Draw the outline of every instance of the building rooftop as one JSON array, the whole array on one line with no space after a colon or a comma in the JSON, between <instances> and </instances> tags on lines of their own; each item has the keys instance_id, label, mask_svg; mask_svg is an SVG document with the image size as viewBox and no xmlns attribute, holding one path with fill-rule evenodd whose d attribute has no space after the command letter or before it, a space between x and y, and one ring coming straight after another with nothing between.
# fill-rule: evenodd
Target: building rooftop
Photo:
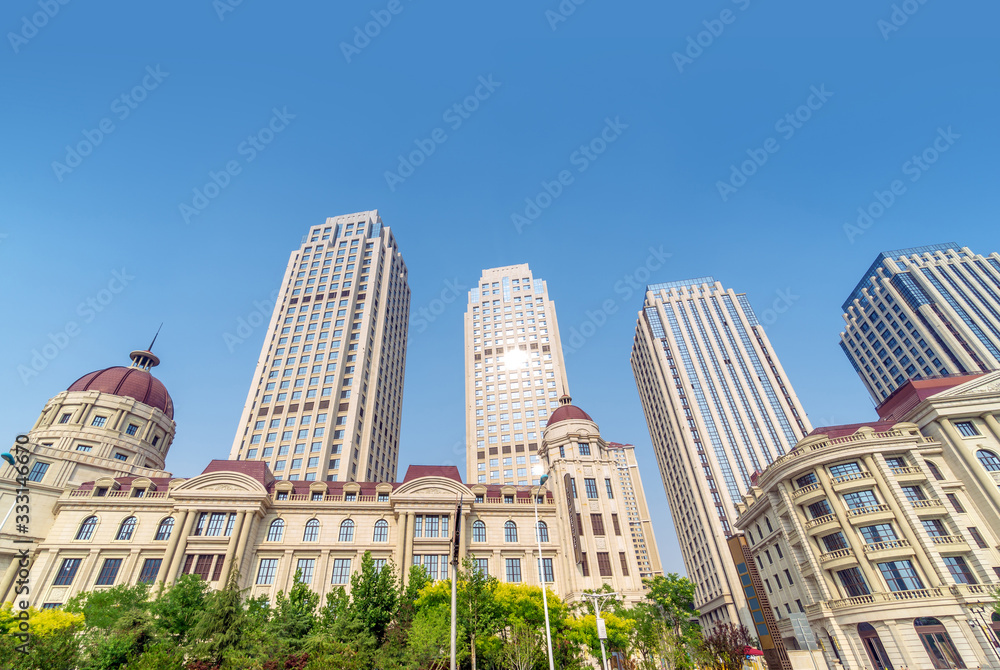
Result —
<instances>
[{"instance_id":1,"label":"building rooftop","mask_svg":"<svg viewBox=\"0 0 1000 670\"><path fill-rule=\"evenodd\" d=\"M960 385L979 377L984 373L939 376L923 379L912 379L908 380L893 392L876 409L881 420L886 421L898 422L922 401L938 393Z\"/></svg>"},{"instance_id":2,"label":"building rooftop","mask_svg":"<svg viewBox=\"0 0 1000 670\"><path fill-rule=\"evenodd\" d=\"M845 314L855 299L860 298L863 290L871 286L871 278L875 275L877 268L881 266L884 260L888 258L898 258L902 256L907 256L951 249L958 250L962 248L956 243L952 242L940 244L884 251L879 254L863 276L842 306L842 310Z\"/></svg>"}]
</instances>

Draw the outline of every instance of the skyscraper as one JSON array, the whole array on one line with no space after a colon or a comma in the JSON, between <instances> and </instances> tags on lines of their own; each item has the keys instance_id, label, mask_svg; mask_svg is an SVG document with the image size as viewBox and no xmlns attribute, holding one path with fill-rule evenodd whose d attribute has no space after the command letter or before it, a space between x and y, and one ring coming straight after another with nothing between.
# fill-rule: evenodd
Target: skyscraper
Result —
<instances>
[{"instance_id":1,"label":"skyscraper","mask_svg":"<svg viewBox=\"0 0 1000 670\"><path fill-rule=\"evenodd\" d=\"M996 252L984 257L954 243L885 251L879 254L843 305L845 327L840 344L874 400L879 404L908 379L959 373L972 373L1000 369L1000 256Z\"/></svg>"},{"instance_id":2,"label":"skyscraper","mask_svg":"<svg viewBox=\"0 0 1000 670\"><path fill-rule=\"evenodd\" d=\"M726 289L711 276L647 286L644 308L639 315L631 362L688 575L696 583L695 605L707 626L720 621L739 621L738 612L745 607L745 599L724 539L733 533L735 506L751 486L754 475L791 448L811 430L805 413L745 295Z\"/></svg>"},{"instance_id":3,"label":"skyscraper","mask_svg":"<svg viewBox=\"0 0 1000 670\"><path fill-rule=\"evenodd\" d=\"M537 462L542 432L550 412L559 406L558 398L569 393L554 304L550 299L545 281L533 278L527 263L484 270L478 285L470 291L465 319L467 448L467 481L473 483L527 485L538 482L531 475L531 463Z\"/></svg>"},{"instance_id":4,"label":"skyscraper","mask_svg":"<svg viewBox=\"0 0 1000 670\"><path fill-rule=\"evenodd\" d=\"M231 459L264 460L280 480L394 481L397 473L400 421L410 296L406 266L390 228L383 226L377 210L328 218L323 225L312 226L299 248L291 253L231 451Z\"/></svg>"},{"instance_id":5,"label":"skyscraper","mask_svg":"<svg viewBox=\"0 0 1000 670\"><path fill-rule=\"evenodd\" d=\"M627 516L630 533L640 571L640 577L644 579L663 574L651 521L646 501L634 445L609 442L607 445L608 453L615 463L622 491L623 505Z\"/></svg>"}]
</instances>

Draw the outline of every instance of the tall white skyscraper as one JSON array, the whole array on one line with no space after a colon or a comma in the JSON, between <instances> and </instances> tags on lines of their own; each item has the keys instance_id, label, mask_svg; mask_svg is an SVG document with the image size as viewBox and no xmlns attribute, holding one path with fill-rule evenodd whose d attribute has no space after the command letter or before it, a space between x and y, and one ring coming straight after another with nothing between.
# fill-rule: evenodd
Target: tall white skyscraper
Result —
<instances>
[{"instance_id":1,"label":"tall white skyscraper","mask_svg":"<svg viewBox=\"0 0 1000 670\"><path fill-rule=\"evenodd\" d=\"M707 626L720 621L738 621L739 612L746 609L746 601L725 540L734 532L735 506L751 486L754 475L791 448L811 430L804 411L745 295L725 288L711 277L647 285L644 309L639 315L631 362L688 575L697 586L695 604Z\"/></svg>"},{"instance_id":2,"label":"tall white skyscraper","mask_svg":"<svg viewBox=\"0 0 1000 670\"><path fill-rule=\"evenodd\" d=\"M548 415L559 406L558 398L569 393L554 304L550 299L545 281L533 277L527 263L484 270L478 285L470 291L465 320L467 448L467 482L472 483L527 485L538 482L531 474L531 464L538 462L537 452Z\"/></svg>"},{"instance_id":3,"label":"tall white skyscraper","mask_svg":"<svg viewBox=\"0 0 1000 670\"><path fill-rule=\"evenodd\" d=\"M377 210L328 218L323 225L312 226L299 248L291 253L231 451L230 459L265 460L277 478L291 480L392 481L396 479L410 293L407 281L407 269L391 230L383 226Z\"/></svg>"},{"instance_id":4,"label":"tall white skyscraper","mask_svg":"<svg viewBox=\"0 0 1000 670\"><path fill-rule=\"evenodd\" d=\"M879 254L843 306L846 328L841 334L841 346L874 400L879 404L907 380L948 374L985 372L1000 369L1000 256L996 252L984 257L954 243L885 251Z\"/></svg>"}]
</instances>

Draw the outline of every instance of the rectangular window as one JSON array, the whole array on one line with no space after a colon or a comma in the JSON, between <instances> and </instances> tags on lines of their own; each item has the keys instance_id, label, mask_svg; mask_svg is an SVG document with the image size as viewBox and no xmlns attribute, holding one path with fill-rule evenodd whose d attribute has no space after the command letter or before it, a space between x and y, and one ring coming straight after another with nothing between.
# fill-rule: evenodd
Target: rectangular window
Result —
<instances>
[{"instance_id":1,"label":"rectangular window","mask_svg":"<svg viewBox=\"0 0 1000 670\"><path fill-rule=\"evenodd\" d=\"M900 560L891 562L879 563L878 567L891 591L895 592L900 591L919 590L924 588L923 584L913 567L912 562L908 560Z\"/></svg>"},{"instance_id":2,"label":"rectangular window","mask_svg":"<svg viewBox=\"0 0 1000 670\"><path fill-rule=\"evenodd\" d=\"M619 552L620 563L622 568L622 572L625 577L629 575L628 563L627 556L625 552Z\"/></svg>"},{"instance_id":3,"label":"rectangular window","mask_svg":"<svg viewBox=\"0 0 1000 670\"><path fill-rule=\"evenodd\" d=\"M579 454L583 456L587 456L591 455L590 448L588 443L579 443L578 446Z\"/></svg>"},{"instance_id":4,"label":"rectangular window","mask_svg":"<svg viewBox=\"0 0 1000 670\"><path fill-rule=\"evenodd\" d=\"M889 468L901 468L906 467L906 463L904 458L899 457L888 457L885 459Z\"/></svg>"},{"instance_id":5,"label":"rectangular window","mask_svg":"<svg viewBox=\"0 0 1000 670\"><path fill-rule=\"evenodd\" d=\"M422 537L422 523L423 517L420 515L416 515L414 521L414 537L417 538Z\"/></svg>"},{"instance_id":6,"label":"rectangular window","mask_svg":"<svg viewBox=\"0 0 1000 670\"><path fill-rule=\"evenodd\" d=\"M901 486L902 490L907 500L912 502L926 499L920 486Z\"/></svg>"},{"instance_id":7,"label":"rectangular window","mask_svg":"<svg viewBox=\"0 0 1000 670\"><path fill-rule=\"evenodd\" d=\"M968 527L967 529L979 548L988 548L988 545L985 540L976 527Z\"/></svg>"},{"instance_id":8,"label":"rectangular window","mask_svg":"<svg viewBox=\"0 0 1000 670\"><path fill-rule=\"evenodd\" d=\"M488 567L488 558L473 558L474 565L474 569L478 571L481 574L485 576L489 574Z\"/></svg>"},{"instance_id":9,"label":"rectangular window","mask_svg":"<svg viewBox=\"0 0 1000 670\"><path fill-rule=\"evenodd\" d=\"M859 568L853 567L845 570L838 571L837 574L848 597L856 597L870 594L870 591Z\"/></svg>"},{"instance_id":10,"label":"rectangular window","mask_svg":"<svg viewBox=\"0 0 1000 670\"><path fill-rule=\"evenodd\" d=\"M104 562L94 586L109 586L114 585L116 577L121 566L122 562L122 558L107 558Z\"/></svg>"},{"instance_id":11,"label":"rectangular window","mask_svg":"<svg viewBox=\"0 0 1000 670\"><path fill-rule=\"evenodd\" d=\"M819 518L825 516L831 515L832 513L831 509L827 500L823 500L810 504L808 507L810 514L813 519Z\"/></svg>"},{"instance_id":12,"label":"rectangular window","mask_svg":"<svg viewBox=\"0 0 1000 670\"><path fill-rule=\"evenodd\" d=\"M594 536L601 536L605 535L604 525L603 522L603 518L601 514L591 514L592 528Z\"/></svg>"},{"instance_id":13,"label":"rectangular window","mask_svg":"<svg viewBox=\"0 0 1000 670\"><path fill-rule=\"evenodd\" d=\"M92 426L101 427L105 426L108 417L99 416L95 416L92 421Z\"/></svg>"},{"instance_id":14,"label":"rectangular window","mask_svg":"<svg viewBox=\"0 0 1000 670\"><path fill-rule=\"evenodd\" d=\"M610 478L605 478L606 488L607 495L609 499L614 499L612 483Z\"/></svg>"},{"instance_id":15,"label":"rectangular window","mask_svg":"<svg viewBox=\"0 0 1000 670\"><path fill-rule=\"evenodd\" d=\"M843 534L840 531L824 536L821 539L827 552L832 552L848 548L848 544Z\"/></svg>"},{"instance_id":16,"label":"rectangular window","mask_svg":"<svg viewBox=\"0 0 1000 670\"><path fill-rule=\"evenodd\" d=\"M276 573L278 563L278 559L262 559L260 563L257 577L256 584L261 585L269 585L273 584Z\"/></svg>"},{"instance_id":17,"label":"rectangular window","mask_svg":"<svg viewBox=\"0 0 1000 670\"><path fill-rule=\"evenodd\" d=\"M150 584L154 582L158 573L162 563L162 559L145 559L137 581L139 583Z\"/></svg>"},{"instance_id":18,"label":"rectangular window","mask_svg":"<svg viewBox=\"0 0 1000 670\"><path fill-rule=\"evenodd\" d=\"M965 511L964 507L961 504L956 494L952 493L947 493L946 495L949 501L952 505L956 512L960 513L964 513Z\"/></svg>"},{"instance_id":19,"label":"rectangular window","mask_svg":"<svg viewBox=\"0 0 1000 670\"><path fill-rule=\"evenodd\" d=\"M438 555L424 555L424 567L427 572L428 577L433 581L438 579Z\"/></svg>"},{"instance_id":20,"label":"rectangular window","mask_svg":"<svg viewBox=\"0 0 1000 670\"><path fill-rule=\"evenodd\" d=\"M64 413L60 418L59 423L62 424L68 423L71 417L71 413Z\"/></svg>"},{"instance_id":21,"label":"rectangular window","mask_svg":"<svg viewBox=\"0 0 1000 670\"><path fill-rule=\"evenodd\" d=\"M942 522L937 519L928 519L922 520L922 524L927 533L932 537L940 537L948 535L948 533Z\"/></svg>"},{"instance_id":22,"label":"rectangular window","mask_svg":"<svg viewBox=\"0 0 1000 670\"><path fill-rule=\"evenodd\" d=\"M618 515L613 513L611 516L613 524L614 531L616 536L621 536L621 531L619 522Z\"/></svg>"},{"instance_id":23,"label":"rectangular window","mask_svg":"<svg viewBox=\"0 0 1000 670\"><path fill-rule=\"evenodd\" d=\"M831 466L830 471L831 477L840 477L849 474L861 473L861 469L857 462L848 463Z\"/></svg>"},{"instance_id":24,"label":"rectangular window","mask_svg":"<svg viewBox=\"0 0 1000 670\"><path fill-rule=\"evenodd\" d=\"M598 491L595 478L585 478L585 488L588 499L598 499Z\"/></svg>"},{"instance_id":25,"label":"rectangular window","mask_svg":"<svg viewBox=\"0 0 1000 670\"><path fill-rule=\"evenodd\" d=\"M296 569L299 574L299 583L307 584L311 584L315 563L315 559L298 559Z\"/></svg>"},{"instance_id":26,"label":"rectangular window","mask_svg":"<svg viewBox=\"0 0 1000 670\"><path fill-rule=\"evenodd\" d=\"M436 516L425 516L425 530L424 537L433 538L438 537L438 524L439 518Z\"/></svg>"},{"instance_id":27,"label":"rectangular window","mask_svg":"<svg viewBox=\"0 0 1000 670\"><path fill-rule=\"evenodd\" d=\"M599 571L600 576L613 576L611 563L608 552L597 552L597 556Z\"/></svg>"},{"instance_id":28,"label":"rectangular window","mask_svg":"<svg viewBox=\"0 0 1000 670\"><path fill-rule=\"evenodd\" d=\"M793 580L788 569L785 569L784 572L787 581L790 586L795 584Z\"/></svg>"},{"instance_id":29,"label":"rectangular window","mask_svg":"<svg viewBox=\"0 0 1000 670\"><path fill-rule=\"evenodd\" d=\"M583 576L590 576L588 561L587 563L587 557L586 553L581 553L581 564L582 572Z\"/></svg>"},{"instance_id":30,"label":"rectangular window","mask_svg":"<svg viewBox=\"0 0 1000 670\"><path fill-rule=\"evenodd\" d=\"M226 518L226 514L222 513L212 513L209 520L205 534L207 536L218 536L222 533L223 524Z\"/></svg>"},{"instance_id":31,"label":"rectangular window","mask_svg":"<svg viewBox=\"0 0 1000 670\"><path fill-rule=\"evenodd\" d=\"M28 480L34 482L41 482L49 466L49 463L36 462L33 466L28 476Z\"/></svg>"},{"instance_id":32,"label":"rectangular window","mask_svg":"<svg viewBox=\"0 0 1000 670\"><path fill-rule=\"evenodd\" d=\"M547 583L554 582L553 559L549 558L543 558L541 568L543 573L539 575L540 582L542 580Z\"/></svg>"},{"instance_id":33,"label":"rectangular window","mask_svg":"<svg viewBox=\"0 0 1000 670\"><path fill-rule=\"evenodd\" d=\"M945 564L957 584L976 584L977 581L971 571L964 558L960 556L948 556L943 558Z\"/></svg>"},{"instance_id":34,"label":"rectangular window","mask_svg":"<svg viewBox=\"0 0 1000 670\"><path fill-rule=\"evenodd\" d=\"M335 559L334 564L331 584L348 584L350 575L350 559Z\"/></svg>"},{"instance_id":35,"label":"rectangular window","mask_svg":"<svg viewBox=\"0 0 1000 670\"><path fill-rule=\"evenodd\" d=\"M78 569L82 561L80 558L65 558L53 583L56 586L62 586L71 585Z\"/></svg>"},{"instance_id":36,"label":"rectangular window","mask_svg":"<svg viewBox=\"0 0 1000 670\"><path fill-rule=\"evenodd\" d=\"M193 573L201 577L205 580L208 581L214 557L213 555L198 555L196 563L194 568Z\"/></svg>"},{"instance_id":37,"label":"rectangular window","mask_svg":"<svg viewBox=\"0 0 1000 670\"><path fill-rule=\"evenodd\" d=\"M521 566L520 559L514 558L505 558L506 572L506 578L508 583L521 583Z\"/></svg>"},{"instance_id":38,"label":"rectangular window","mask_svg":"<svg viewBox=\"0 0 1000 670\"><path fill-rule=\"evenodd\" d=\"M139 427L134 424L129 424L126 429L127 435L134 436L137 432Z\"/></svg>"},{"instance_id":39,"label":"rectangular window","mask_svg":"<svg viewBox=\"0 0 1000 670\"><path fill-rule=\"evenodd\" d=\"M962 436L968 437L981 435L979 432L971 421L960 421L955 423L956 428Z\"/></svg>"},{"instance_id":40,"label":"rectangular window","mask_svg":"<svg viewBox=\"0 0 1000 670\"><path fill-rule=\"evenodd\" d=\"M117 452L114 454L114 458L121 461L127 461L127 455Z\"/></svg>"},{"instance_id":41,"label":"rectangular window","mask_svg":"<svg viewBox=\"0 0 1000 670\"><path fill-rule=\"evenodd\" d=\"M796 487L801 488L817 482L816 474L810 473L798 478L796 481Z\"/></svg>"},{"instance_id":42,"label":"rectangular window","mask_svg":"<svg viewBox=\"0 0 1000 670\"><path fill-rule=\"evenodd\" d=\"M866 526L859 529L867 544L872 544L891 541L898 539L891 525L889 524L878 524L876 525Z\"/></svg>"},{"instance_id":43,"label":"rectangular window","mask_svg":"<svg viewBox=\"0 0 1000 670\"><path fill-rule=\"evenodd\" d=\"M848 493L843 496L845 502L850 509L856 509L877 506L879 503L872 489Z\"/></svg>"},{"instance_id":44,"label":"rectangular window","mask_svg":"<svg viewBox=\"0 0 1000 670\"><path fill-rule=\"evenodd\" d=\"M575 477L570 479L571 483L572 493L574 499L578 499L577 489L575 481Z\"/></svg>"}]
</instances>

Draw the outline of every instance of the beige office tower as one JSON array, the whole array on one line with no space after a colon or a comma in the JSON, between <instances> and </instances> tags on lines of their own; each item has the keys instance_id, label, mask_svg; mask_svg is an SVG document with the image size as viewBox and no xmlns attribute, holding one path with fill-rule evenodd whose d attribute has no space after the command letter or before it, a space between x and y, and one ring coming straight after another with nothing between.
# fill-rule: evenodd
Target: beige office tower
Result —
<instances>
[{"instance_id":1,"label":"beige office tower","mask_svg":"<svg viewBox=\"0 0 1000 670\"><path fill-rule=\"evenodd\" d=\"M310 229L299 248L291 253L229 458L265 461L279 480L396 481L410 293L407 281L407 269L390 228L383 226L377 210L328 218Z\"/></svg>"},{"instance_id":2,"label":"beige office tower","mask_svg":"<svg viewBox=\"0 0 1000 670\"><path fill-rule=\"evenodd\" d=\"M954 243L942 244L880 252L842 307L845 329L840 335L840 345L874 400L880 404L909 379L918 379L950 374L973 374L1000 369L1000 254L992 253L984 257Z\"/></svg>"},{"instance_id":3,"label":"beige office tower","mask_svg":"<svg viewBox=\"0 0 1000 670\"><path fill-rule=\"evenodd\" d=\"M643 310L639 315L631 361L688 576L696 585L695 605L705 625L740 621L752 629L746 602L725 539L734 533L735 506L749 489L754 475L789 450L811 430L806 415L745 295L728 290L711 277L648 285Z\"/></svg>"},{"instance_id":4,"label":"beige office tower","mask_svg":"<svg viewBox=\"0 0 1000 670\"><path fill-rule=\"evenodd\" d=\"M545 281L533 277L527 263L484 270L478 285L470 291L465 321L467 447L467 479L468 483L527 485L538 483L531 473L531 464L539 462L537 453L545 424L551 412L559 406L558 398L569 393L554 304L549 297Z\"/></svg>"},{"instance_id":5,"label":"beige office tower","mask_svg":"<svg viewBox=\"0 0 1000 670\"><path fill-rule=\"evenodd\" d=\"M651 521L642 483L634 445L609 442L607 446L609 456L613 459L618 473L630 534L640 571L640 577L644 579L663 574Z\"/></svg>"}]
</instances>

